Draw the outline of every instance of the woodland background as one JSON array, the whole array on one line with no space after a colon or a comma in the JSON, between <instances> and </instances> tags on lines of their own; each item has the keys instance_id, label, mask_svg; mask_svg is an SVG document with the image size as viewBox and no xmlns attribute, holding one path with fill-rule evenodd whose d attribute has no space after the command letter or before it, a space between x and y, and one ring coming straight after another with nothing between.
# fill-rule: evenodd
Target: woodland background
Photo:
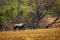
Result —
<instances>
[{"instance_id":1,"label":"woodland background","mask_svg":"<svg viewBox=\"0 0 60 40\"><path fill-rule=\"evenodd\" d=\"M44 28L59 28L60 26L60 0L0 0L0 30L2 31L3 30L7 30L5 31L9 30L13 30L14 24L24 22L26 24L24 28L25 29L31 29Z\"/></svg>"}]
</instances>

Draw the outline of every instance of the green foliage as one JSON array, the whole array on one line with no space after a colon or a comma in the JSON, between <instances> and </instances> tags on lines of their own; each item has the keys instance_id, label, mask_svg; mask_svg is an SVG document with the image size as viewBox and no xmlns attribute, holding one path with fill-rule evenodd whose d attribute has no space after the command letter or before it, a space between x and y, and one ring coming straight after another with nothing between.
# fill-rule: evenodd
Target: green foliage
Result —
<instances>
[{"instance_id":1,"label":"green foliage","mask_svg":"<svg viewBox=\"0 0 60 40\"><path fill-rule=\"evenodd\" d=\"M52 16L56 16L60 15L59 12L60 14L60 0L56 0L54 6L53 6L49 9L48 14Z\"/></svg>"},{"instance_id":2,"label":"green foliage","mask_svg":"<svg viewBox=\"0 0 60 40\"><path fill-rule=\"evenodd\" d=\"M29 16L29 13L31 9L31 7L29 6L21 6L20 11L23 11L22 17L29 21L30 23L31 19Z\"/></svg>"},{"instance_id":3,"label":"green foliage","mask_svg":"<svg viewBox=\"0 0 60 40\"><path fill-rule=\"evenodd\" d=\"M1 17L0 18L5 18L4 21L6 18L6 21L11 21L16 20L17 15L18 17L18 11L20 13L21 17L27 19L25 20L31 21L31 18L29 17L29 13L31 9L31 7L26 5L25 3L29 0L19 0L21 1L17 0L8 0L7 2L7 6L6 4L4 8L4 12L3 9L2 10L3 12L2 12L0 13ZM20 7L18 10L18 4L19 6L20 4L19 8ZM21 13L22 11L22 15ZM19 21L19 20L18 19L18 21Z\"/></svg>"},{"instance_id":4,"label":"green foliage","mask_svg":"<svg viewBox=\"0 0 60 40\"><path fill-rule=\"evenodd\" d=\"M5 16L4 12L0 10L0 19L3 20Z\"/></svg>"},{"instance_id":5,"label":"green foliage","mask_svg":"<svg viewBox=\"0 0 60 40\"><path fill-rule=\"evenodd\" d=\"M55 15L55 12L51 11L48 11L48 15L53 16Z\"/></svg>"}]
</instances>

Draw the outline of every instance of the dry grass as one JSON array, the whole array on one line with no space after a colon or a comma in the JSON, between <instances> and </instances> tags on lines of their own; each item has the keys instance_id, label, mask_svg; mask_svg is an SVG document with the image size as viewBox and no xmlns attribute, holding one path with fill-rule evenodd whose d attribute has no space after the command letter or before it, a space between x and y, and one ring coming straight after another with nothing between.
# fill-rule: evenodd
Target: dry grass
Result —
<instances>
[{"instance_id":1,"label":"dry grass","mask_svg":"<svg viewBox=\"0 0 60 40\"><path fill-rule=\"evenodd\" d=\"M22 31L24 30L13 32L14 31L9 31L5 32L7 31L1 32L0 33L0 40L60 40L60 28L55 28L57 29L42 29L30 30L29 29Z\"/></svg>"}]
</instances>

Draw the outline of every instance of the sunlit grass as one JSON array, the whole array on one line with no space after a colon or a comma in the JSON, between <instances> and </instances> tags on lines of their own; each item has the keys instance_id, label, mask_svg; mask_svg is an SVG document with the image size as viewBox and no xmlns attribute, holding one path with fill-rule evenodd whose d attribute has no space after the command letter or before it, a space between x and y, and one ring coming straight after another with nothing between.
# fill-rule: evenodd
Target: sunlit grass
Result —
<instances>
[{"instance_id":1,"label":"sunlit grass","mask_svg":"<svg viewBox=\"0 0 60 40\"><path fill-rule=\"evenodd\" d=\"M12 32L14 31L8 31L0 32L0 40L60 40L60 28L56 28L52 29L40 29L30 30L30 29L18 31L14 32L16 31Z\"/></svg>"}]
</instances>

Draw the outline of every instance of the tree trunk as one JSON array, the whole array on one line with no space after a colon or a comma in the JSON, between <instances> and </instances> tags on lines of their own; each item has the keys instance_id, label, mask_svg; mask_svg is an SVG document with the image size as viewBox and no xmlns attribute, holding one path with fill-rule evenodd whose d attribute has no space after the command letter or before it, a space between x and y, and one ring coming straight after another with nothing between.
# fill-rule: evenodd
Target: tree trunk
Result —
<instances>
[{"instance_id":1,"label":"tree trunk","mask_svg":"<svg viewBox=\"0 0 60 40\"><path fill-rule=\"evenodd\" d=\"M40 17L39 13L39 9L37 7L36 12L36 27L39 27L38 22L39 24L39 15Z\"/></svg>"}]
</instances>

